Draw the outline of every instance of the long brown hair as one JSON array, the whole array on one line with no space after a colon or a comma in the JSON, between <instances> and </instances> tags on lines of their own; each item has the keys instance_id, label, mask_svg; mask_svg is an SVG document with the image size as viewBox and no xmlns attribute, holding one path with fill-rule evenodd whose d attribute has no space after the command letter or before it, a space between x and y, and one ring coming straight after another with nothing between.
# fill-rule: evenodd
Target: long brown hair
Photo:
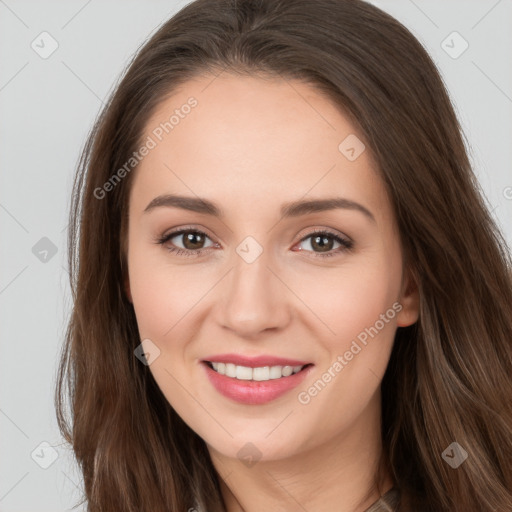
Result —
<instances>
[{"instance_id":1,"label":"long brown hair","mask_svg":"<svg viewBox=\"0 0 512 512\"><path fill-rule=\"evenodd\" d=\"M133 59L94 126L83 150L74 183L68 238L73 308L61 357L55 398L59 428L72 446L84 477L85 497L90 511L187 511L196 504L209 512L225 512L218 477L203 440L183 422L161 393L148 368L133 355L140 342L134 310L125 293L127 209L134 168L101 199L98 193L139 146L147 119L165 96L188 80L204 72L263 73L286 80L301 80L329 96L359 129L387 187L399 228L404 257L420 291L420 318L413 326L397 329L392 355L382 383L382 439L386 460L401 497L399 511L512 511L512 298L511 259L506 243L489 212L468 159L461 129L440 76L428 53L408 30L395 19L370 4L357 0L198 0L184 7L155 33ZM442 454L455 442L467 452L467 459L455 470Z\"/></svg>"}]
</instances>

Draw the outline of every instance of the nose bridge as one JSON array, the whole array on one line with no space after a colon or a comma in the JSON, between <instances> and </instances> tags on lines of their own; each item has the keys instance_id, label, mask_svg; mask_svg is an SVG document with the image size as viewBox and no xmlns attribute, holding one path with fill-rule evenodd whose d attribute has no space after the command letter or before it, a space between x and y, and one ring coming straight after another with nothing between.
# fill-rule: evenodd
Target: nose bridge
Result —
<instances>
[{"instance_id":1,"label":"nose bridge","mask_svg":"<svg viewBox=\"0 0 512 512\"><path fill-rule=\"evenodd\" d=\"M222 320L225 326L241 334L250 335L270 328L283 327L289 320L289 299L284 286L274 275L268 267L273 267L272 263L271 250L263 250L263 247L254 240L250 237L239 244L233 257L233 268L227 277L224 300L221 300L222 308Z\"/></svg>"}]
</instances>

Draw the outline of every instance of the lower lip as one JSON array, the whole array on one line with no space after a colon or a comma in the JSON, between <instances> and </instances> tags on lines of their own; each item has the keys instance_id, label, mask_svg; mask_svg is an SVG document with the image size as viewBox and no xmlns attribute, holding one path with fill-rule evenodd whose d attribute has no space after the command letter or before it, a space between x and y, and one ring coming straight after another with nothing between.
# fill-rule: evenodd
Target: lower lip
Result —
<instances>
[{"instance_id":1,"label":"lower lip","mask_svg":"<svg viewBox=\"0 0 512 512\"><path fill-rule=\"evenodd\" d=\"M313 365L304 368L299 372L290 376L266 381L262 381L242 380L225 376L220 374L208 366L206 362L201 362L211 383L217 390L221 394L239 403L251 405L259 405L267 403L278 398L299 385L304 379L313 367Z\"/></svg>"}]
</instances>

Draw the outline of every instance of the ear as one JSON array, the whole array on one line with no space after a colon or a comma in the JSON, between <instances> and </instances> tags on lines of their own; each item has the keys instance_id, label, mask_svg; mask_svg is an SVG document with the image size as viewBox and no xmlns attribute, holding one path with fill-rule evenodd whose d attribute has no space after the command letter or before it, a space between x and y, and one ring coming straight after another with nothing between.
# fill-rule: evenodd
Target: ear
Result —
<instances>
[{"instance_id":1,"label":"ear","mask_svg":"<svg viewBox=\"0 0 512 512\"><path fill-rule=\"evenodd\" d=\"M401 304L402 308L397 316L397 327L406 327L415 323L419 317L419 291L416 280L410 271L407 270L402 281L402 287L399 302Z\"/></svg>"},{"instance_id":2,"label":"ear","mask_svg":"<svg viewBox=\"0 0 512 512\"><path fill-rule=\"evenodd\" d=\"M130 285L128 273L126 273L124 281L124 286L125 292L129 301L129 302L133 304L133 300L132 298Z\"/></svg>"}]
</instances>

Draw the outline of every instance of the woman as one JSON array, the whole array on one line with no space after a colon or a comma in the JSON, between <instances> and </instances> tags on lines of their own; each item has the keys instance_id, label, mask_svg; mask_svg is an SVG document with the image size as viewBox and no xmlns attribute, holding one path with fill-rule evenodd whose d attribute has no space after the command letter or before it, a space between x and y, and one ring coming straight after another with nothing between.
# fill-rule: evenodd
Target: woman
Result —
<instances>
[{"instance_id":1,"label":"woman","mask_svg":"<svg viewBox=\"0 0 512 512\"><path fill-rule=\"evenodd\" d=\"M340 511L475 511L512 510L511 260L507 248L484 203L464 147L461 130L438 72L422 45L399 22L373 6L356 0L285 1L199 0L185 7L155 33L135 57L91 133L76 176L69 236L74 306L59 370L56 404L60 429L73 448L83 472L87 504L90 511ZM72 427L64 414L64 389L68 385Z\"/></svg>"}]
</instances>

